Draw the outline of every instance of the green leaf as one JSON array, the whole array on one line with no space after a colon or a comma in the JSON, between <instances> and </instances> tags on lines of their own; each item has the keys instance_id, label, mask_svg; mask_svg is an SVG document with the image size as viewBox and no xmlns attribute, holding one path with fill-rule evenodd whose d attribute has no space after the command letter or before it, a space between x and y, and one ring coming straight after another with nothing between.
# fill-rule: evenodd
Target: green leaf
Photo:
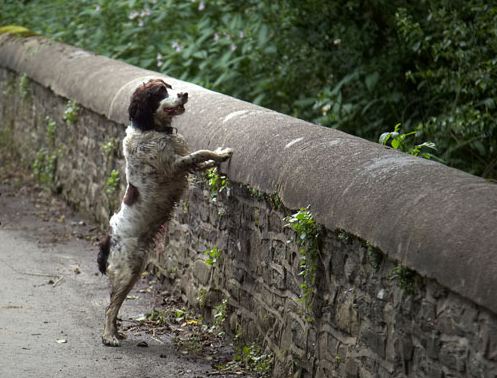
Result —
<instances>
[{"instance_id":1,"label":"green leaf","mask_svg":"<svg viewBox=\"0 0 497 378\"><path fill-rule=\"evenodd\" d=\"M365 81L366 86L369 91L372 91L375 87L378 81L380 76L378 72L374 72L374 73L367 75Z\"/></svg>"},{"instance_id":2,"label":"green leaf","mask_svg":"<svg viewBox=\"0 0 497 378\"><path fill-rule=\"evenodd\" d=\"M391 133L389 132L385 132L381 134L379 139L379 143L383 145L387 145L388 140L391 138Z\"/></svg>"}]
</instances>

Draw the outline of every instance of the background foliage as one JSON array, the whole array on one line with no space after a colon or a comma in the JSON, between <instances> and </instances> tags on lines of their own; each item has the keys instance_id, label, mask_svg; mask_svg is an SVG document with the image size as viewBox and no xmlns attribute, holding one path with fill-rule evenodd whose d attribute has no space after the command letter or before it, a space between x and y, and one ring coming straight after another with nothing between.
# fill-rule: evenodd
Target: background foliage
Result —
<instances>
[{"instance_id":1,"label":"background foliage","mask_svg":"<svg viewBox=\"0 0 497 378\"><path fill-rule=\"evenodd\" d=\"M477 0L345 0L325 1L311 0L247 1L227 0L127 0L30 1L0 0L0 24L20 24L50 37L185 80L301 118L374 140L400 122L405 133L414 131L418 142L429 140L436 143L439 159L450 165L487 178L497 179L497 126L496 122L497 74L497 6Z\"/></svg>"}]
</instances>

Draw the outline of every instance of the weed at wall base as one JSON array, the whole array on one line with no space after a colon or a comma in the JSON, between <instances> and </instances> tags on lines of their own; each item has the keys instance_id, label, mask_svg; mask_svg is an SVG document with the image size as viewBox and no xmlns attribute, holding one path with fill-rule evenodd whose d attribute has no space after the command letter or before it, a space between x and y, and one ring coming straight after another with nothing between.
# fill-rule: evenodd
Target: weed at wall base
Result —
<instances>
[{"instance_id":1,"label":"weed at wall base","mask_svg":"<svg viewBox=\"0 0 497 378\"><path fill-rule=\"evenodd\" d=\"M55 178L56 172L58 153L51 153L43 147L41 150L39 150L33 162L31 167L33 173L36 178L42 185L52 188L55 182Z\"/></svg>"}]
</instances>

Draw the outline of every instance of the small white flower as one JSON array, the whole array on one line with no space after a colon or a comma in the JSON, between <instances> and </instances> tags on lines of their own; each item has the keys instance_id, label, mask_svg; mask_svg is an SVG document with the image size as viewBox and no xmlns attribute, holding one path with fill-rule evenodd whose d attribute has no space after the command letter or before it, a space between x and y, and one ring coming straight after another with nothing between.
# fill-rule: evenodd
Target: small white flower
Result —
<instances>
[{"instance_id":1,"label":"small white flower","mask_svg":"<svg viewBox=\"0 0 497 378\"><path fill-rule=\"evenodd\" d=\"M220 37L218 33L216 31L214 34L214 41L217 42L219 41Z\"/></svg>"},{"instance_id":2,"label":"small white flower","mask_svg":"<svg viewBox=\"0 0 497 378\"><path fill-rule=\"evenodd\" d=\"M141 18L138 23L139 27L143 27L144 26L144 22Z\"/></svg>"},{"instance_id":3,"label":"small white flower","mask_svg":"<svg viewBox=\"0 0 497 378\"><path fill-rule=\"evenodd\" d=\"M133 20L139 16L139 13L137 11L133 11L129 13L128 18L129 20Z\"/></svg>"},{"instance_id":4,"label":"small white flower","mask_svg":"<svg viewBox=\"0 0 497 378\"><path fill-rule=\"evenodd\" d=\"M177 41L173 41L171 45L172 48L175 49L176 52L180 52L182 49L178 42Z\"/></svg>"},{"instance_id":5,"label":"small white flower","mask_svg":"<svg viewBox=\"0 0 497 378\"><path fill-rule=\"evenodd\" d=\"M238 47L234 44L231 44L230 47L230 49L232 52L236 50L237 48Z\"/></svg>"},{"instance_id":6,"label":"small white flower","mask_svg":"<svg viewBox=\"0 0 497 378\"><path fill-rule=\"evenodd\" d=\"M163 63L163 57L161 53L159 52L156 57L157 67L161 67Z\"/></svg>"},{"instance_id":7,"label":"small white flower","mask_svg":"<svg viewBox=\"0 0 497 378\"><path fill-rule=\"evenodd\" d=\"M244 32L242 31L240 31L239 36L240 38L244 38Z\"/></svg>"},{"instance_id":8,"label":"small white flower","mask_svg":"<svg viewBox=\"0 0 497 378\"><path fill-rule=\"evenodd\" d=\"M101 11L101 9L100 5L97 4L95 8L95 10L97 13Z\"/></svg>"},{"instance_id":9,"label":"small white flower","mask_svg":"<svg viewBox=\"0 0 497 378\"><path fill-rule=\"evenodd\" d=\"M331 108L331 104L327 103L329 104L324 105L321 109L322 115L327 115L327 114Z\"/></svg>"},{"instance_id":10,"label":"small white flower","mask_svg":"<svg viewBox=\"0 0 497 378\"><path fill-rule=\"evenodd\" d=\"M204 10L206 6L205 7L205 2L203 0L201 1L200 2L198 8L199 11L203 11Z\"/></svg>"},{"instance_id":11,"label":"small white flower","mask_svg":"<svg viewBox=\"0 0 497 378\"><path fill-rule=\"evenodd\" d=\"M333 42L334 44L335 45L339 45L341 44L341 40L340 38L336 38L336 40L335 38Z\"/></svg>"}]
</instances>

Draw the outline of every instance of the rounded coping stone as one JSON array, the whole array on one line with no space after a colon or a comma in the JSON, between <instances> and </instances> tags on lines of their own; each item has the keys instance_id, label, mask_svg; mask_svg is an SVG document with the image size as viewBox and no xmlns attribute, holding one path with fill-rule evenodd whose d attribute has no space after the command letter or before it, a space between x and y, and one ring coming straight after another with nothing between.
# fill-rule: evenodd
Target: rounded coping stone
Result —
<instances>
[{"instance_id":1,"label":"rounded coping stone","mask_svg":"<svg viewBox=\"0 0 497 378\"><path fill-rule=\"evenodd\" d=\"M176 90L189 92L187 112L173 123L194 149L224 146L233 148L235 152L231 160L222 166L230 179L269 194L277 193L287 208L294 209L309 206L317 221L331 230L341 229L366 241L403 265L471 300L497 313L497 250L496 241L497 219L497 186L482 179L438 163L414 157L344 133L312 124L181 81L40 37L18 38L2 35L0 39L0 65L27 76L61 96L74 100L83 106L125 126L128 121L127 109L131 93L137 85L153 77L164 77Z\"/></svg>"}]
</instances>

